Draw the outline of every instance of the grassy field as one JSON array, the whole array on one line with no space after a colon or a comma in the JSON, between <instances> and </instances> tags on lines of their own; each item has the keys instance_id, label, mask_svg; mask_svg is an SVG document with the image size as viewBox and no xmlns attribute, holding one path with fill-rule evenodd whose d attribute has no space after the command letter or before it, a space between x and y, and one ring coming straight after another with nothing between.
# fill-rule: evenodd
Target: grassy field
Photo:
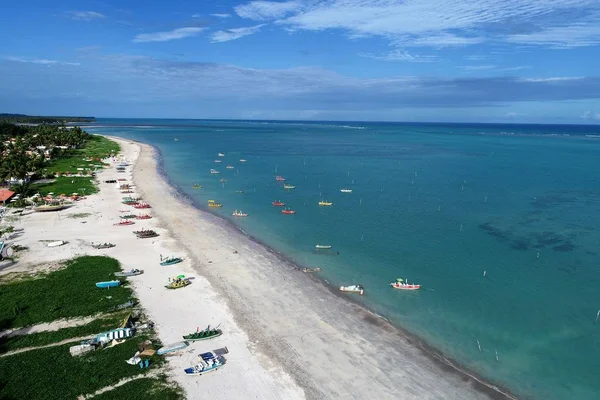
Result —
<instances>
[{"instance_id":1,"label":"grassy field","mask_svg":"<svg viewBox=\"0 0 600 400\"><path fill-rule=\"evenodd\" d=\"M21 327L43 322L48 322L63 318L87 316L100 312L107 312L115 306L126 302L132 298L132 290L126 286L108 289L100 289L95 287L96 282L114 279L113 273L120 271L119 262L112 258L100 256L83 256L67 262L67 267L49 274L42 279L33 279L0 285L0 329Z\"/></svg>"},{"instance_id":2,"label":"grassy field","mask_svg":"<svg viewBox=\"0 0 600 400\"><path fill-rule=\"evenodd\" d=\"M141 378L139 379L128 383L113 390L94 397L95 400L112 400L133 399L142 398L145 400L177 400L183 398L183 393L178 387L168 384L165 378L154 379L146 378ZM143 393L143 397L139 395Z\"/></svg>"},{"instance_id":3,"label":"grassy field","mask_svg":"<svg viewBox=\"0 0 600 400\"><path fill-rule=\"evenodd\" d=\"M100 136L91 135L89 140L83 148L72 151L72 154L68 157L53 160L42 172L45 174L52 173L64 173L68 171L72 173L77 173L77 168L84 168L84 172L96 169L95 165L103 165L98 159L102 159L119 152L120 148L117 143ZM55 181L48 183L34 184L30 187L34 192L38 192L44 196L51 192L56 195L77 193L81 195L86 195L97 193L98 189L94 182L94 178L90 177L76 177L60 176ZM95 159L91 162L84 159L91 158Z\"/></svg>"},{"instance_id":4,"label":"grassy field","mask_svg":"<svg viewBox=\"0 0 600 400\"><path fill-rule=\"evenodd\" d=\"M124 310L125 311L116 312L97 319L87 324L79 326L60 329L56 331L48 331L23 335L15 336L8 338L0 338L0 354L23 348L32 347L37 347L59 342L66 339L92 335L112 329L118 328L127 316L130 311Z\"/></svg>"},{"instance_id":5,"label":"grassy field","mask_svg":"<svg viewBox=\"0 0 600 400\"><path fill-rule=\"evenodd\" d=\"M54 399L58 400L75 399L78 395L92 393L99 389L116 383L121 379L149 372L153 368L141 369L136 365L129 365L125 361L134 355L140 345L147 337L137 336L114 347L96 351L80 357L72 357L69 352L70 343L62 346L36 350L0 358L0 399ZM164 361L160 357L154 356L149 359L152 366L158 366ZM138 393L138 398L146 398ZM137 386L135 382L131 382L132 386Z\"/></svg>"}]
</instances>

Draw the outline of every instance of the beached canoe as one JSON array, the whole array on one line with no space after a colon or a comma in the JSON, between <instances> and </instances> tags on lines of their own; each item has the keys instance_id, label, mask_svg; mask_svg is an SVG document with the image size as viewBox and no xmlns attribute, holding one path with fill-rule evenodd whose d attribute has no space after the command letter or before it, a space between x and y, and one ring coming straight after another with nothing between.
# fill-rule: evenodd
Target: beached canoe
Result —
<instances>
[{"instance_id":1,"label":"beached canoe","mask_svg":"<svg viewBox=\"0 0 600 400\"><path fill-rule=\"evenodd\" d=\"M185 341L180 341L182 342L179 342L164 346L159 349L158 349L156 354L161 355L172 353L185 348L189 346L189 343Z\"/></svg>"},{"instance_id":2,"label":"beached canoe","mask_svg":"<svg viewBox=\"0 0 600 400\"><path fill-rule=\"evenodd\" d=\"M115 271L114 276L119 277L127 277L139 275L143 273L144 272L143 270L135 269L131 269L130 271L120 272L116 272Z\"/></svg>"},{"instance_id":3,"label":"beached canoe","mask_svg":"<svg viewBox=\"0 0 600 400\"><path fill-rule=\"evenodd\" d=\"M58 247L63 245L66 243L63 241L55 241L47 243L47 247Z\"/></svg>"},{"instance_id":4,"label":"beached canoe","mask_svg":"<svg viewBox=\"0 0 600 400\"><path fill-rule=\"evenodd\" d=\"M121 282L117 280L114 280L112 281L98 282L96 283L96 287L101 288L106 288L117 287L119 286Z\"/></svg>"},{"instance_id":5,"label":"beached canoe","mask_svg":"<svg viewBox=\"0 0 600 400\"><path fill-rule=\"evenodd\" d=\"M179 263L183 261L183 259L179 257L169 257L162 259L160 263L161 266L166 266L173 265Z\"/></svg>"},{"instance_id":6,"label":"beached canoe","mask_svg":"<svg viewBox=\"0 0 600 400\"><path fill-rule=\"evenodd\" d=\"M189 368L184 369L184 372L188 375L201 375L209 372L216 371L218 368L224 366L226 361L224 357L218 355L213 352L209 352L200 354L202 360L197 364Z\"/></svg>"},{"instance_id":7,"label":"beached canoe","mask_svg":"<svg viewBox=\"0 0 600 400\"><path fill-rule=\"evenodd\" d=\"M222 335L222 330L217 328L211 330L209 325L206 329L202 330L197 330L196 332L183 336L184 340L194 341L198 341L211 339Z\"/></svg>"},{"instance_id":8,"label":"beached canoe","mask_svg":"<svg viewBox=\"0 0 600 400\"><path fill-rule=\"evenodd\" d=\"M167 285L165 285L165 288L170 289L177 289L185 287L191 284L191 281L188 279L178 279L174 281L173 281Z\"/></svg>"}]
</instances>

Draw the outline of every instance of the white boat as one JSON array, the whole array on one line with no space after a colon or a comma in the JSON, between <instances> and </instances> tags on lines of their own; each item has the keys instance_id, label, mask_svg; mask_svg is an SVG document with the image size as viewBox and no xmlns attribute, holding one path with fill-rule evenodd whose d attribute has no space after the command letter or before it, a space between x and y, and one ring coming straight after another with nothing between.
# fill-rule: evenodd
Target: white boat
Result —
<instances>
[{"instance_id":1,"label":"white boat","mask_svg":"<svg viewBox=\"0 0 600 400\"><path fill-rule=\"evenodd\" d=\"M234 169L234 166L230 165L228 165L227 164L226 169Z\"/></svg>"},{"instance_id":2,"label":"white boat","mask_svg":"<svg viewBox=\"0 0 600 400\"><path fill-rule=\"evenodd\" d=\"M220 157L224 157L226 155L223 153L218 153L219 158Z\"/></svg>"},{"instance_id":3,"label":"white boat","mask_svg":"<svg viewBox=\"0 0 600 400\"><path fill-rule=\"evenodd\" d=\"M144 272L143 270L135 269L131 269L131 270L123 272L116 272L115 271L114 276L119 277L127 277L139 275L143 273Z\"/></svg>"},{"instance_id":4,"label":"white boat","mask_svg":"<svg viewBox=\"0 0 600 400\"><path fill-rule=\"evenodd\" d=\"M54 241L47 244L47 247L56 247L64 245L66 243L63 241Z\"/></svg>"},{"instance_id":5,"label":"white boat","mask_svg":"<svg viewBox=\"0 0 600 400\"><path fill-rule=\"evenodd\" d=\"M220 174L220 172L214 169L211 169L210 172L212 174Z\"/></svg>"},{"instance_id":6,"label":"white boat","mask_svg":"<svg viewBox=\"0 0 600 400\"><path fill-rule=\"evenodd\" d=\"M364 287L361 285L360 285L356 284L358 285L342 286L341 286L339 290L343 292L359 293L361 295L365 294L364 293Z\"/></svg>"},{"instance_id":7,"label":"white boat","mask_svg":"<svg viewBox=\"0 0 600 400\"><path fill-rule=\"evenodd\" d=\"M242 163L244 163L248 160L244 159L241 159L239 161Z\"/></svg>"},{"instance_id":8,"label":"white boat","mask_svg":"<svg viewBox=\"0 0 600 400\"><path fill-rule=\"evenodd\" d=\"M343 193L352 193L352 189L349 189L346 188L339 190Z\"/></svg>"},{"instance_id":9,"label":"white boat","mask_svg":"<svg viewBox=\"0 0 600 400\"><path fill-rule=\"evenodd\" d=\"M156 354L161 355L175 352L185 348L189 346L189 343L186 341L183 341L179 342L164 346L159 349L158 349Z\"/></svg>"},{"instance_id":10,"label":"white boat","mask_svg":"<svg viewBox=\"0 0 600 400\"><path fill-rule=\"evenodd\" d=\"M215 160L215 163L220 163L223 161L221 160Z\"/></svg>"},{"instance_id":11,"label":"white boat","mask_svg":"<svg viewBox=\"0 0 600 400\"><path fill-rule=\"evenodd\" d=\"M317 249L330 249L333 247L330 245L322 245L318 244L314 247Z\"/></svg>"},{"instance_id":12,"label":"white boat","mask_svg":"<svg viewBox=\"0 0 600 400\"><path fill-rule=\"evenodd\" d=\"M220 367L224 366L226 361L224 357L216 354L215 352L211 351L212 352L203 353L199 355L201 357L201 361L197 364L189 368L183 369L187 375L201 375L209 372L216 371Z\"/></svg>"},{"instance_id":13,"label":"white boat","mask_svg":"<svg viewBox=\"0 0 600 400\"><path fill-rule=\"evenodd\" d=\"M244 213L240 210L241 211L235 210L234 211L232 214L232 216L239 217L246 217L249 215L246 213Z\"/></svg>"}]
</instances>

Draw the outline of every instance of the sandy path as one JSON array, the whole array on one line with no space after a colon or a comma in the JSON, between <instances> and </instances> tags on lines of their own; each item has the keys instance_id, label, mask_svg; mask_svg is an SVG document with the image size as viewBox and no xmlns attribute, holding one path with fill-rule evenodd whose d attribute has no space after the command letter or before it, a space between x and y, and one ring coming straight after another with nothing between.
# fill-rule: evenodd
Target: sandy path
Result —
<instances>
[{"instance_id":1,"label":"sandy path","mask_svg":"<svg viewBox=\"0 0 600 400\"><path fill-rule=\"evenodd\" d=\"M89 335L85 336L78 337L65 339L61 341L42 346L30 347L23 348L12 351L6 353L0 354L0 357L4 357L13 355L34 350L60 346L69 343L76 342L80 342L89 339L93 337L93 335Z\"/></svg>"},{"instance_id":2,"label":"sandy path","mask_svg":"<svg viewBox=\"0 0 600 400\"><path fill-rule=\"evenodd\" d=\"M151 378L155 377L163 371L159 370L154 370L146 374L142 374L120 380L118 383L100 389L93 393L85 395L81 395L77 397L77 400L83 400L90 399L94 397L109 391L113 390L130 382L143 378Z\"/></svg>"},{"instance_id":3,"label":"sandy path","mask_svg":"<svg viewBox=\"0 0 600 400\"><path fill-rule=\"evenodd\" d=\"M47 323L42 323L22 328L18 328L7 330L0 332L0 338L7 336L9 337L49 331L56 331L60 329L85 325L104 315L105 314L97 314L92 316L78 318L64 319L57 320Z\"/></svg>"}]
</instances>

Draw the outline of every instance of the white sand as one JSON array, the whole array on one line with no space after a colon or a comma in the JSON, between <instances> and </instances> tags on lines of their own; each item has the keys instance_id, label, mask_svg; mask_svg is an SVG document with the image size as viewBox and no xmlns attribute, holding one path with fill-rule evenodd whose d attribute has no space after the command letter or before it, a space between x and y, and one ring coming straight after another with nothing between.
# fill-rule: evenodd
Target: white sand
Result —
<instances>
[{"instance_id":1,"label":"white sand","mask_svg":"<svg viewBox=\"0 0 600 400\"><path fill-rule=\"evenodd\" d=\"M131 210L120 202L122 196L113 184L101 184L101 192L70 210L51 214L35 214L23 217L22 225L27 231L17 242L32 248L19 264L28 261L41 262L68 258L78 254L104 254L120 259L124 269L137 268L146 270L144 274L130 279L143 306L157 325L158 335L164 343L180 341L182 335L209 324L222 326L225 335L210 341L193 344L188 352L169 360L170 375L182 385L190 399L295 399L299 398L338 399L485 399L489 396L473 389L474 380L440 365L418 348L417 343L375 316L337 296L302 272L294 271L292 266L209 213L198 210L180 198L157 172L156 153L150 146L119 140L126 160L137 160L133 177L139 194L154 207L149 212L156 218L121 227L113 226L119 219L119 210ZM227 366L211 374L199 377L182 376L182 369L189 366L198 353L225 346L229 349ZM163 287L169 277L179 274L197 277L188 288L170 291ZM187 261L170 267L159 267L159 254L183 256ZM131 232L143 227L156 230L162 236L152 239L136 239ZM35 242L42 239L69 240L68 245L52 249L43 248ZM86 242L114 242L118 247L106 250L94 250ZM94 212L85 225L78 219L67 219L66 214ZM99 175L101 181L125 176L110 170Z\"/></svg>"}]
</instances>

